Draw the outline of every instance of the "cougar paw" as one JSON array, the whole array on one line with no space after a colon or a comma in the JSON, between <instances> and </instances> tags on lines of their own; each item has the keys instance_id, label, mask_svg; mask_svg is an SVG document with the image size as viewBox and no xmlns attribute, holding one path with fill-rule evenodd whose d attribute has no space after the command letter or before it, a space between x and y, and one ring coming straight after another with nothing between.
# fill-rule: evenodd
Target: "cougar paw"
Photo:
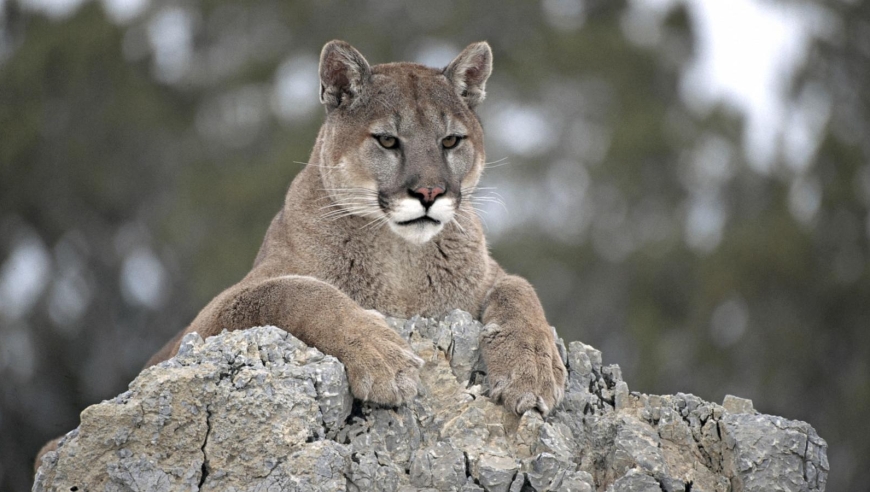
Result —
<instances>
[{"instance_id":1,"label":"cougar paw","mask_svg":"<svg viewBox=\"0 0 870 492\"><path fill-rule=\"evenodd\" d=\"M507 330L495 324L489 324L485 328L482 338L483 355L487 368L487 376L490 386L490 398L503 403L508 410L519 415L534 409L546 416L560 403L564 395L564 387L567 372L548 328L542 329L524 328Z\"/></svg>"},{"instance_id":2,"label":"cougar paw","mask_svg":"<svg viewBox=\"0 0 870 492\"><path fill-rule=\"evenodd\" d=\"M414 353L405 341L385 324L381 318L374 318L378 320L362 328L361 333L351 341L351 345L342 360L347 370L351 391L356 398L392 406L397 406L412 400L418 393L419 370L425 362Z\"/></svg>"}]
</instances>

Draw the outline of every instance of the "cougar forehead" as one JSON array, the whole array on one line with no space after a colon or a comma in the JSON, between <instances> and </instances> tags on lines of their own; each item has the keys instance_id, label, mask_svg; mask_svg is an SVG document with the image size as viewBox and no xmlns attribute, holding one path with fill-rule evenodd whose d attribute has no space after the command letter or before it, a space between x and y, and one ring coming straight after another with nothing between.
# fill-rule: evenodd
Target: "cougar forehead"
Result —
<instances>
[{"instance_id":1,"label":"cougar forehead","mask_svg":"<svg viewBox=\"0 0 870 492\"><path fill-rule=\"evenodd\" d=\"M449 81L441 71L413 63L391 63L375 66L372 70L372 83L374 90L371 96L372 109L381 109L401 119L409 125L416 123L426 126L444 121L449 116L456 120L476 119L474 113L468 108L457 94Z\"/></svg>"}]
</instances>

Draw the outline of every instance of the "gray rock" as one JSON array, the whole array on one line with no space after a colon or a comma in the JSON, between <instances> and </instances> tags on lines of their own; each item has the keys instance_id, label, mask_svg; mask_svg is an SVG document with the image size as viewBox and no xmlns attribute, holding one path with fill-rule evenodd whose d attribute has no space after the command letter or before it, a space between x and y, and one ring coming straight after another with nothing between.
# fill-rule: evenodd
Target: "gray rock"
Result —
<instances>
[{"instance_id":1,"label":"gray rock","mask_svg":"<svg viewBox=\"0 0 870 492\"><path fill-rule=\"evenodd\" d=\"M633 468L639 468L653 476L669 476L668 467L665 460L659 436L655 429L650 425L639 420L624 416L617 421L616 432L612 453L609 457L608 466L616 477L624 475Z\"/></svg>"},{"instance_id":2,"label":"gray rock","mask_svg":"<svg viewBox=\"0 0 870 492\"><path fill-rule=\"evenodd\" d=\"M399 477L405 475L405 470L393 464L389 464L385 466L379 463L374 453L361 453L353 456L353 461L351 464L351 472L348 477L347 490L364 492L368 491L377 492L396 491L400 483Z\"/></svg>"},{"instance_id":3,"label":"gray rock","mask_svg":"<svg viewBox=\"0 0 870 492\"><path fill-rule=\"evenodd\" d=\"M466 482L460 489L460 492L485 492L485 489L474 483L473 479L469 476Z\"/></svg>"},{"instance_id":4,"label":"gray rock","mask_svg":"<svg viewBox=\"0 0 870 492\"><path fill-rule=\"evenodd\" d=\"M607 489L607 492L660 492L662 489L658 481L652 477L636 469L632 469L613 483L613 485Z\"/></svg>"},{"instance_id":5,"label":"gray rock","mask_svg":"<svg viewBox=\"0 0 870 492\"><path fill-rule=\"evenodd\" d=\"M665 478L661 480L661 489L665 492L686 492L686 484L679 480L671 478Z\"/></svg>"},{"instance_id":6,"label":"gray rock","mask_svg":"<svg viewBox=\"0 0 870 492\"><path fill-rule=\"evenodd\" d=\"M614 406L616 410L622 410L626 408L628 404L629 391L628 388L627 383L623 381L620 381L615 384L614 391Z\"/></svg>"},{"instance_id":7,"label":"gray rock","mask_svg":"<svg viewBox=\"0 0 870 492\"><path fill-rule=\"evenodd\" d=\"M576 478L572 475L569 475L565 477L557 490L559 492L591 492L596 489L587 482Z\"/></svg>"},{"instance_id":8,"label":"gray rock","mask_svg":"<svg viewBox=\"0 0 870 492\"><path fill-rule=\"evenodd\" d=\"M518 473L511 485L508 492L522 492L526 487L526 477L524 473Z\"/></svg>"},{"instance_id":9,"label":"gray rock","mask_svg":"<svg viewBox=\"0 0 870 492\"><path fill-rule=\"evenodd\" d=\"M752 401L748 399L741 398L731 395L725 395L722 406L727 411L734 414L741 413L756 413Z\"/></svg>"},{"instance_id":10,"label":"gray rock","mask_svg":"<svg viewBox=\"0 0 870 492\"><path fill-rule=\"evenodd\" d=\"M451 336L451 341L448 349L450 357L450 363L452 370L458 381L470 381L473 374L481 369L480 350L479 346L480 334L483 327L480 323L472 319L471 314L458 310L454 310L444 320L448 323Z\"/></svg>"},{"instance_id":11,"label":"gray rock","mask_svg":"<svg viewBox=\"0 0 870 492\"><path fill-rule=\"evenodd\" d=\"M572 461L575 448L574 440L571 429L566 425L556 422L544 422L541 426L537 433L537 442L534 448L534 452L546 452L551 454L564 463L568 463Z\"/></svg>"},{"instance_id":12,"label":"gray rock","mask_svg":"<svg viewBox=\"0 0 870 492\"><path fill-rule=\"evenodd\" d=\"M585 472L575 472L573 473L567 473L558 487L555 491L562 492L590 492L595 490L591 475Z\"/></svg>"},{"instance_id":13,"label":"gray rock","mask_svg":"<svg viewBox=\"0 0 870 492\"><path fill-rule=\"evenodd\" d=\"M479 461L479 482L487 491L498 492L507 492L509 489L519 469L519 466L515 459L501 456L494 456L485 454L480 456Z\"/></svg>"},{"instance_id":14,"label":"gray rock","mask_svg":"<svg viewBox=\"0 0 870 492\"><path fill-rule=\"evenodd\" d=\"M808 424L768 415L753 415L743 413L725 415L720 423L724 447L723 464L725 473L731 476L735 490L750 492L823 490L827 479L828 464L826 453L820 452L826 446L824 442ZM777 458L772 460L768 457L772 454Z\"/></svg>"},{"instance_id":15,"label":"gray rock","mask_svg":"<svg viewBox=\"0 0 870 492\"><path fill-rule=\"evenodd\" d=\"M421 394L410 404L393 409L352 401L343 365L279 329L264 327L224 334L204 340L194 334L184 338L177 357L142 372L123 394L83 411L79 428L67 434L57 451L47 454L37 475L33 490L229 490L393 491L451 490L468 492L593 491L824 491L829 468L826 444L809 424L757 413L749 400L728 396L721 406L688 394L654 395L630 392L618 366L603 365L600 351L579 342L557 343L568 370L565 400L546 420L533 411L519 418L489 400L478 340L483 327L468 314L456 310L440 321L419 317L387 320L427 363L421 372Z\"/></svg>"},{"instance_id":16,"label":"gray rock","mask_svg":"<svg viewBox=\"0 0 870 492\"><path fill-rule=\"evenodd\" d=\"M410 481L412 485L423 488L433 488L437 490L457 490L466 483L466 461L463 452L448 442L439 442L431 446L417 451L411 464L410 471Z\"/></svg>"},{"instance_id":17,"label":"gray rock","mask_svg":"<svg viewBox=\"0 0 870 492\"><path fill-rule=\"evenodd\" d=\"M421 433L414 415L409 407L403 407L392 409L364 407L361 411L365 418L357 419L346 425L346 436L354 452L390 456L390 461L405 468L409 465L413 454L421 445Z\"/></svg>"},{"instance_id":18,"label":"gray rock","mask_svg":"<svg viewBox=\"0 0 870 492\"><path fill-rule=\"evenodd\" d=\"M337 492L347 490L347 477L350 473L350 453L347 447L330 440L325 440L306 444L294 450L264 477L259 477L251 483L247 481L240 481L230 486L224 485L228 480L221 480L220 485L205 483L202 489L223 490L231 489L261 491L324 491Z\"/></svg>"}]
</instances>

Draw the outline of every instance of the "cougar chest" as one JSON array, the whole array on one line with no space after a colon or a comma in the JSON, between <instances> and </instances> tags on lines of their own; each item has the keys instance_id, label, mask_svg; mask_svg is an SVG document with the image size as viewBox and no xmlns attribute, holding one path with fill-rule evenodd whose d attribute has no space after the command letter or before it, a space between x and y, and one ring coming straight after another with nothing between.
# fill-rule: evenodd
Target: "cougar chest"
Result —
<instances>
[{"instance_id":1,"label":"cougar chest","mask_svg":"<svg viewBox=\"0 0 870 492\"><path fill-rule=\"evenodd\" d=\"M419 314L430 316L439 316L457 308L476 313L479 308L475 300L480 298L478 291L483 282L484 272L480 266L485 264L485 259L473 257L474 250L460 243L443 238L437 238L425 244L405 249L392 257L396 260L385 265L386 276L391 279L391 287L396 290L391 297L398 300L397 311L404 316Z\"/></svg>"},{"instance_id":2,"label":"cougar chest","mask_svg":"<svg viewBox=\"0 0 870 492\"><path fill-rule=\"evenodd\" d=\"M429 243L409 248L403 244L391 241L383 242L348 241L343 248L340 262L327 279L366 309L375 309L386 314L399 317L408 317L418 314L426 316L440 316L456 308L476 313L479 308L475 303L484 274L481 267L485 261L468 257L469 248L457 248L457 244L437 239Z\"/></svg>"}]
</instances>

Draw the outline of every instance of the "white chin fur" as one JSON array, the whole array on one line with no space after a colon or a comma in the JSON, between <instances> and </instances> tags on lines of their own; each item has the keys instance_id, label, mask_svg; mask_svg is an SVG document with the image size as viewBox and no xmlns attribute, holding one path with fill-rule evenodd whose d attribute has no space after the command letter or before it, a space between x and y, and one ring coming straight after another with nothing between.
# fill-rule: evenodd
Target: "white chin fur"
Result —
<instances>
[{"instance_id":1,"label":"white chin fur","mask_svg":"<svg viewBox=\"0 0 870 492\"><path fill-rule=\"evenodd\" d=\"M445 224L441 223L437 224L429 222L407 225L398 225L391 220L389 223L391 230L409 242L416 244L422 244L427 242L440 232Z\"/></svg>"},{"instance_id":2,"label":"white chin fur","mask_svg":"<svg viewBox=\"0 0 870 492\"><path fill-rule=\"evenodd\" d=\"M427 212L419 200L407 198L399 201L394 207L389 224L391 229L397 234L410 242L417 244L422 244L430 240L442 230L445 224L453 219L455 202L453 198L443 198L437 199ZM423 217L425 214L441 223L424 222L406 225L399 225L399 223Z\"/></svg>"}]
</instances>

